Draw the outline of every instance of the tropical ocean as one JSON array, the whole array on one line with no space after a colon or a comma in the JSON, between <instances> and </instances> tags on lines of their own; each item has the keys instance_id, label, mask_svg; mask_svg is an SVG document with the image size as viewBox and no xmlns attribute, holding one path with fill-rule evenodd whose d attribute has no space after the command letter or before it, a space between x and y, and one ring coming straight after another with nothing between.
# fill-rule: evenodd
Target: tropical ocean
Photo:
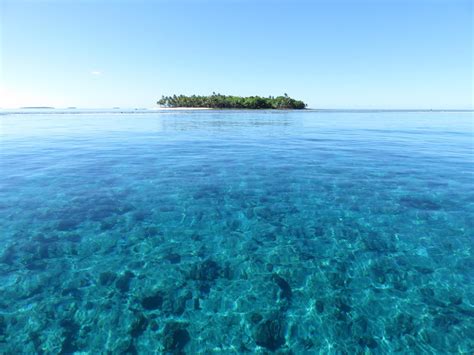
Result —
<instances>
[{"instance_id":1,"label":"tropical ocean","mask_svg":"<svg viewBox=\"0 0 474 355\"><path fill-rule=\"evenodd\" d=\"M3 112L0 116L0 353L214 354L249 353L310 354L383 354L392 353L441 354L474 352L474 117L472 112L210 111L63 112L41 111Z\"/></svg>"}]
</instances>

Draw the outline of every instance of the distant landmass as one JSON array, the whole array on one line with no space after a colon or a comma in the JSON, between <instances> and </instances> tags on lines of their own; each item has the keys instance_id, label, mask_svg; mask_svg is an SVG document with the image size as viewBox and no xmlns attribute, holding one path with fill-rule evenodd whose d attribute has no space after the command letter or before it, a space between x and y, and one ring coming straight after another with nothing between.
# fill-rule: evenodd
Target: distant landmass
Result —
<instances>
[{"instance_id":1,"label":"distant landmass","mask_svg":"<svg viewBox=\"0 0 474 355\"><path fill-rule=\"evenodd\" d=\"M175 108L183 107L190 108L202 108L225 109L304 109L308 106L303 101L294 99L288 96L286 93L282 96L273 97L273 96L266 97L254 96L245 97L224 95L214 93L209 96L200 96L196 95L188 96L183 95L163 96L160 100L156 101L158 105L166 107Z\"/></svg>"},{"instance_id":2,"label":"distant landmass","mask_svg":"<svg viewBox=\"0 0 474 355\"><path fill-rule=\"evenodd\" d=\"M21 107L21 109L54 109L54 107L44 106L29 106L25 107Z\"/></svg>"}]
</instances>

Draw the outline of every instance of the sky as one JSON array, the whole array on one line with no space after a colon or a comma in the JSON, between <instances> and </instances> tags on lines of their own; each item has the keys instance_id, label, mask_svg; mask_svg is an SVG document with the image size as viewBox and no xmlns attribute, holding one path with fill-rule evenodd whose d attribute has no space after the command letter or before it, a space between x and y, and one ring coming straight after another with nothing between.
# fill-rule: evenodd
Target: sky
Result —
<instances>
[{"instance_id":1,"label":"sky","mask_svg":"<svg viewBox=\"0 0 474 355\"><path fill-rule=\"evenodd\" d=\"M185 0L129 1L95 0L0 0L0 107L42 106L98 108L119 107L154 107L161 95L219 93L245 96L256 95L266 96L287 93L292 97L304 100L311 108L454 109L473 109L473 7L470 0L222 0Z\"/></svg>"}]
</instances>

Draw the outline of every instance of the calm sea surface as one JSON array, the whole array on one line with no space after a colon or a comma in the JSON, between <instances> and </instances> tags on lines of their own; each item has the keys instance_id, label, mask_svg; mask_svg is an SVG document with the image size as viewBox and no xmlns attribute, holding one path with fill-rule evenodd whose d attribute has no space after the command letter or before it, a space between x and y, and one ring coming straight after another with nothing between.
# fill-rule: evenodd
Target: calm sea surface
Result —
<instances>
[{"instance_id":1,"label":"calm sea surface","mask_svg":"<svg viewBox=\"0 0 474 355\"><path fill-rule=\"evenodd\" d=\"M335 112L176 111L147 113L0 114L0 353L167 353L171 354L272 352L300 354L474 353L474 194L473 113L466 112Z\"/></svg>"}]
</instances>

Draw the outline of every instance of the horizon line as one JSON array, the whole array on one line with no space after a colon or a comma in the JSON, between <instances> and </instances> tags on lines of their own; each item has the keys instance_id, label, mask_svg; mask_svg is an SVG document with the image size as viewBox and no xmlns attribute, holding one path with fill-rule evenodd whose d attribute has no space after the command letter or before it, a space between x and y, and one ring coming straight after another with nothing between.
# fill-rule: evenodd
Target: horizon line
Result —
<instances>
[{"instance_id":1,"label":"horizon line","mask_svg":"<svg viewBox=\"0 0 474 355\"><path fill-rule=\"evenodd\" d=\"M323 107L325 108L317 107L308 107L304 109L290 109L287 111L303 111L307 110L316 111L425 111L429 112L442 111L446 112L449 111L459 111L474 112L474 108L353 108ZM16 107L12 108L4 107L0 107L0 110L8 111L9 110L68 110L72 111L79 110L151 110L162 110L166 109L169 110L169 108L157 107L121 107L117 106L109 107L81 107L69 106L65 107L43 106L25 106L21 107ZM286 111L283 109L247 109L249 111ZM210 111L214 110L215 111L221 110L228 111L242 111L246 109L227 109L225 108L221 109L209 108ZM195 107L177 107L172 109L178 110L184 108L191 110Z\"/></svg>"}]
</instances>

